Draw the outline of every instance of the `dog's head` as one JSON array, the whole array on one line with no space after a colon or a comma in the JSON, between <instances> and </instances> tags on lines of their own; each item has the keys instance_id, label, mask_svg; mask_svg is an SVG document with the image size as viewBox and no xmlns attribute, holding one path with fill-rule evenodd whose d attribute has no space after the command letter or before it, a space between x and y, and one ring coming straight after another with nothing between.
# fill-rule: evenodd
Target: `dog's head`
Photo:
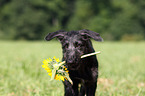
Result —
<instances>
[{"instance_id":1,"label":"dog's head","mask_svg":"<svg viewBox=\"0 0 145 96\"><path fill-rule=\"evenodd\" d=\"M81 58L80 57L85 54L89 53L89 51L92 46L90 40L90 38L92 38L97 41L101 41L104 40L100 37L99 33L98 33L84 29L84 30L77 31L73 31L67 32L61 30L54 32L48 34L45 38L45 40L49 41L50 40L56 37L57 38L58 38L62 45L63 53L63 58L66 62L67 66L68 64L69 69L78 67L81 60Z\"/></svg>"}]
</instances>

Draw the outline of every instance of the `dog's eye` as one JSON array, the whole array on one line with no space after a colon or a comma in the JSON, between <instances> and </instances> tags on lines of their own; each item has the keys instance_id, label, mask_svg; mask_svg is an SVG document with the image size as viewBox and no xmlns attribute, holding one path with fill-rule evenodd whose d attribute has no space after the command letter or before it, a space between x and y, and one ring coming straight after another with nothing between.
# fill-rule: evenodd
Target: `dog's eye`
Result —
<instances>
[{"instance_id":1,"label":"dog's eye","mask_svg":"<svg viewBox=\"0 0 145 96\"><path fill-rule=\"evenodd\" d=\"M63 46L66 48L68 48L69 44L67 43Z\"/></svg>"},{"instance_id":2,"label":"dog's eye","mask_svg":"<svg viewBox=\"0 0 145 96\"><path fill-rule=\"evenodd\" d=\"M77 47L81 46L81 44L77 42L76 43L75 41L74 46Z\"/></svg>"}]
</instances>

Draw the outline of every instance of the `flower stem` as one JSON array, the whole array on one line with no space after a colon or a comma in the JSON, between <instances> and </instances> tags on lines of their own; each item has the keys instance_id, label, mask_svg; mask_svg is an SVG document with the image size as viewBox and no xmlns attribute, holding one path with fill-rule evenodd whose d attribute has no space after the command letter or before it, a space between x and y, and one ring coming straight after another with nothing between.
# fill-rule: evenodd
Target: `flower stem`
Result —
<instances>
[{"instance_id":1,"label":"flower stem","mask_svg":"<svg viewBox=\"0 0 145 96\"><path fill-rule=\"evenodd\" d=\"M89 56L96 55L102 52L100 52L99 50L99 52L89 53L91 54L82 55L81 58L84 58Z\"/></svg>"},{"instance_id":2,"label":"flower stem","mask_svg":"<svg viewBox=\"0 0 145 96\"><path fill-rule=\"evenodd\" d=\"M54 80L56 73L56 69L53 69L52 71L52 75L50 81Z\"/></svg>"},{"instance_id":3,"label":"flower stem","mask_svg":"<svg viewBox=\"0 0 145 96\"><path fill-rule=\"evenodd\" d=\"M63 65L65 62L64 60L63 62L59 63L59 66Z\"/></svg>"},{"instance_id":4,"label":"flower stem","mask_svg":"<svg viewBox=\"0 0 145 96\"><path fill-rule=\"evenodd\" d=\"M68 74L65 74L65 76L72 85L73 85L73 82L70 78Z\"/></svg>"}]
</instances>

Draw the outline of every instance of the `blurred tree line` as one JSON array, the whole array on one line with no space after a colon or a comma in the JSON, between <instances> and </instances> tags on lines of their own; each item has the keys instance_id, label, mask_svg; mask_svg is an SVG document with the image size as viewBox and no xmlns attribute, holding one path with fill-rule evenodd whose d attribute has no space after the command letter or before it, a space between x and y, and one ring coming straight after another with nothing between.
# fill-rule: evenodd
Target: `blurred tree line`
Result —
<instances>
[{"instance_id":1,"label":"blurred tree line","mask_svg":"<svg viewBox=\"0 0 145 96\"><path fill-rule=\"evenodd\" d=\"M47 33L62 29L67 31L74 30L88 29L96 32L100 33L105 40L145 40L145 0L0 0L0 39L10 39L17 40L21 39L34 40L38 40L43 39L43 38Z\"/></svg>"}]
</instances>

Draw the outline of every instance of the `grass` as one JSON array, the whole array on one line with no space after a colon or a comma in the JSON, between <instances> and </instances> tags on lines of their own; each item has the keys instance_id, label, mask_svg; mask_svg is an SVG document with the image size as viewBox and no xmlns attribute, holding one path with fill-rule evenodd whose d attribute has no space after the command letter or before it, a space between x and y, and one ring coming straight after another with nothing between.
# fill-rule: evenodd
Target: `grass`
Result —
<instances>
[{"instance_id":1,"label":"grass","mask_svg":"<svg viewBox=\"0 0 145 96\"><path fill-rule=\"evenodd\" d=\"M50 78L45 71L41 67L43 59L47 59L47 58L55 56L59 58L63 57L62 56L62 52L60 43L59 42L53 41L49 42L43 41L33 42L15 41L0 41L0 96L63 96L64 92L63 89L63 85L61 82L57 81L53 81L49 82ZM96 51L101 51L101 54L98 55L99 65L99 71L98 88L96 94L98 96L144 96L145 94L145 42L105 42L99 43L94 41L93 44Z\"/></svg>"}]
</instances>

